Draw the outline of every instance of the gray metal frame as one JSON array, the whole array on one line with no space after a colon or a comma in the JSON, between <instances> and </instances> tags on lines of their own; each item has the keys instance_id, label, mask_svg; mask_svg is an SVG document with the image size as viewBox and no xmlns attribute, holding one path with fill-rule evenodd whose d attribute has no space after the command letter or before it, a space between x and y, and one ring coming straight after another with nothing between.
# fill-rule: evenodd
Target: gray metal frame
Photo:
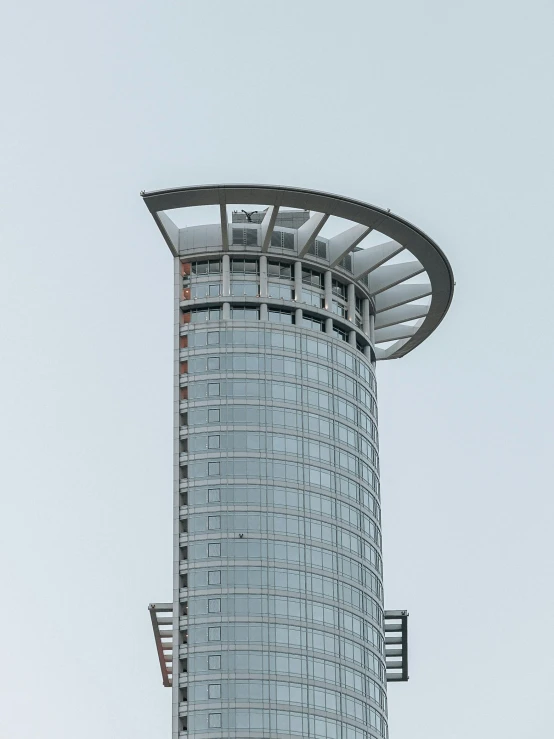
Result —
<instances>
[{"instance_id":1,"label":"gray metal frame","mask_svg":"<svg viewBox=\"0 0 554 739\"><path fill-rule=\"evenodd\" d=\"M173 628L161 630L160 626L173 626L173 603L151 603L148 608L150 614L158 657L162 676L162 680L164 687L172 687L173 642ZM168 616L160 615L161 614L169 614Z\"/></svg>"},{"instance_id":2,"label":"gray metal frame","mask_svg":"<svg viewBox=\"0 0 554 739\"><path fill-rule=\"evenodd\" d=\"M408 612L403 610L401 611L394 611L385 611L385 622L384 626L386 651L386 665L387 671L386 676L387 682L393 682L408 681L409 677L408 670Z\"/></svg>"}]
</instances>

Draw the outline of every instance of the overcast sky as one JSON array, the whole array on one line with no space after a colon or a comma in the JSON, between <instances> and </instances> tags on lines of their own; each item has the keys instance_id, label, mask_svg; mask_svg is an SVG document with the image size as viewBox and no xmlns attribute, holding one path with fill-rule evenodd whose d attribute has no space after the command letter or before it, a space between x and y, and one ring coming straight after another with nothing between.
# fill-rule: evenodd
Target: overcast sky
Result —
<instances>
[{"instance_id":1,"label":"overcast sky","mask_svg":"<svg viewBox=\"0 0 554 739\"><path fill-rule=\"evenodd\" d=\"M551 0L439 0L234 2L222 0L22 0L4 4L0 34L2 62L0 269L1 420L0 653L0 738L8 739L150 739L170 734L170 691L162 688L146 605L171 598L172 267L170 254L139 196L139 190L218 182L258 182L302 186L344 194L387 208L418 225L442 246L458 281L451 310L434 335L408 357L379 365L380 414L386 607L410 610L410 682L390 686L390 739L541 739L554 734L552 540L553 376L552 309L554 161L552 84L554 7Z\"/></svg>"}]
</instances>

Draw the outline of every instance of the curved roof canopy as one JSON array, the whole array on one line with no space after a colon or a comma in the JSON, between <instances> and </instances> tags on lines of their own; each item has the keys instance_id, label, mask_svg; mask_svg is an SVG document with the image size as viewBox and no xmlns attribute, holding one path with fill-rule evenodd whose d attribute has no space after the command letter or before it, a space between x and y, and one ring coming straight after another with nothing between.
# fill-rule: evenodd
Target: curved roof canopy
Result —
<instances>
[{"instance_id":1,"label":"curved roof canopy","mask_svg":"<svg viewBox=\"0 0 554 739\"><path fill-rule=\"evenodd\" d=\"M348 253L352 255L352 271L355 279L364 281L366 291L368 286L375 305L375 338L377 359L393 359L407 354L431 334L446 314L453 296L454 282L450 264L437 244L416 227L398 216L375 206L345 197L301 188L246 184L195 186L141 193L173 255L178 257L179 229L164 212L173 209L213 205L220 205L221 231L223 250L229 250L227 206L250 203L268 206L262 225L262 252L267 252L279 208L291 208L312 211L309 220L299 228L295 249L298 257L304 257L331 215L353 222L342 232L328 240L329 266L335 268ZM363 240L372 232L377 232L384 237L381 243L364 248ZM422 305L422 299L430 297L430 301Z\"/></svg>"}]
</instances>

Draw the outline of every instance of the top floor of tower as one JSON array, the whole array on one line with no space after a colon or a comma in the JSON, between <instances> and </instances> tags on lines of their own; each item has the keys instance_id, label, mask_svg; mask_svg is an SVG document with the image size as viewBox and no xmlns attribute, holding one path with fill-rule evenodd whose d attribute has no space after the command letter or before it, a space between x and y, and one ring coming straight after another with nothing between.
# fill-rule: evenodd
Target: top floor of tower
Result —
<instances>
[{"instance_id":1,"label":"top floor of tower","mask_svg":"<svg viewBox=\"0 0 554 739\"><path fill-rule=\"evenodd\" d=\"M449 262L436 244L416 227L390 212L365 203L326 193L294 188L253 185L218 185L180 188L146 193L141 193L174 257L186 263L196 262L223 255L237 261L239 257L277 259L284 264L301 262L303 268L336 280L337 285L354 285L357 294L368 299L371 305L372 333L377 359L390 359L402 356L416 347L436 328L446 313L452 298L454 283ZM218 222L180 228L170 216L172 210L217 205Z\"/></svg>"}]
</instances>

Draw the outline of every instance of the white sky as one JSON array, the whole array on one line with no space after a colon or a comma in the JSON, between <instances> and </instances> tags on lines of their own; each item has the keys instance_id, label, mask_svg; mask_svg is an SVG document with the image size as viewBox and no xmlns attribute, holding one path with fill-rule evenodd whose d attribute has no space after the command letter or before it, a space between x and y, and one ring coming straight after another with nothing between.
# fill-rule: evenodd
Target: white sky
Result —
<instances>
[{"instance_id":1,"label":"white sky","mask_svg":"<svg viewBox=\"0 0 554 739\"><path fill-rule=\"evenodd\" d=\"M252 2L169 0L24 0L4 5L0 29L1 133L0 295L2 499L0 646L0 738L5 739L149 739L170 736L170 693L161 684L147 609L147 602L171 597L171 411L172 271L170 255L139 196L139 190L225 181L288 184L328 190L390 208L426 231L444 249L452 264L458 285L450 313L432 337L407 358L379 366L386 606L410 610L410 683L390 686L390 739L543 739L554 734L552 660L554 599L552 593L552 424L553 116L552 96L554 7L550 1L476 0L450 3L438 0Z\"/></svg>"}]
</instances>

